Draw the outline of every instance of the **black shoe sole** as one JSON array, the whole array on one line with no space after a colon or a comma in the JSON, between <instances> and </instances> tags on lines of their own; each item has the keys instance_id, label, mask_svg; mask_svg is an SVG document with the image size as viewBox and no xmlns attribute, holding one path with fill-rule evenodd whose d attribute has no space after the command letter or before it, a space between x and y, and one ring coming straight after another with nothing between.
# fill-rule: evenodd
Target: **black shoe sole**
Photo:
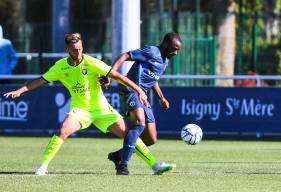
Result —
<instances>
[{"instance_id":1,"label":"black shoe sole","mask_svg":"<svg viewBox=\"0 0 281 192\"><path fill-rule=\"evenodd\" d=\"M122 173L124 172L120 173L117 172L116 175L130 175L129 171L128 173Z\"/></svg>"}]
</instances>

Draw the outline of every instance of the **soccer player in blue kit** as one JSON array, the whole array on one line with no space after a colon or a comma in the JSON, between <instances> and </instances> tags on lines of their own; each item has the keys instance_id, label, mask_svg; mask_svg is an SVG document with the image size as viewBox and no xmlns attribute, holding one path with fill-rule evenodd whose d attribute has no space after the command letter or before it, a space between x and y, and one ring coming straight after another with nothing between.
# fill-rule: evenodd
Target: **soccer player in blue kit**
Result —
<instances>
[{"instance_id":1,"label":"soccer player in blue kit","mask_svg":"<svg viewBox=\"0 0 281 192\"><path fill-rule=\"evenodd\" d=\"M111 70L117 70L126 61L135 61L128 73L127 77L140 87L147 93L152 89L159 99L159 102L162 108L167 109L169 108L169 103L163 94L157 82L165 70L171 58L177 54L181 47L182 42L180 37L177 33L171 32L165 35L162 42L159 46L145 46L142 48L123 53L118 58L114 63ZM150 105L143 105L140 101L136 92L130 88L121 85L119 92L121 97L122 109L124 114L128 117L130 129L128 131L125 137L123 145L123 149L108 154L108 159L114 162L117 172L127 172L127 168L128 162L133 152L139 153L138 148L135 148L136 141L139 136L147 146L153 145L157 140L157 136L156 125L154 115ZM173 169L176 165L164 164L160 166L166 166L167 170L166 171ZM144 159L149 166L153 166L152 160L148 159ZM105 78L103 84L108 85L109 83L108 78Z\"/></svg>"}]
</instances>

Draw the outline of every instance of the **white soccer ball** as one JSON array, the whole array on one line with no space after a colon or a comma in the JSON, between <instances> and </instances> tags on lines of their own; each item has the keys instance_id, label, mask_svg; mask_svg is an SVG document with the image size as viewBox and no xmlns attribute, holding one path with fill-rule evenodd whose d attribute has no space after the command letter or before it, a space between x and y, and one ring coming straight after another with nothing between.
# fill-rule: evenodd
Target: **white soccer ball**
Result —
<instances>
[{"instance_id":1,"label":"white soccer ball","mask_svg":"<svg viewBox=\"0 0 281 192\"><path fill-rule=\"evenodd\" d=\"M181 137L184 142L188 144L193 145L200 143L202 139L203 135L202 129L197 125L195 124L188 124L184 126L181 131Z\"/></svg>"}]
</instances>

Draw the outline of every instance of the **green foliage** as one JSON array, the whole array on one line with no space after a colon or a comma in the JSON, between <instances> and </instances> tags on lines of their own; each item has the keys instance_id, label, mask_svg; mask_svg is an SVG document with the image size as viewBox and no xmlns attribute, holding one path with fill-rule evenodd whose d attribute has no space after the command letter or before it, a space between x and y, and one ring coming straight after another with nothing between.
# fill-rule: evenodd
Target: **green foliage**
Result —
<instances>
[{"instance_id":1,"label":"green foliage","mask_svg":"<svg viewBox=\"0 0 281 192\"><path fill-rule=\"evenodd\" d=\"M14 5L12 1L10 0L0 0L0 25L2 22L2 24L8 21L9 19L10 21L13 14L14 9Z\"/></svg>"},{"instance_id":2,"label":"green foliage","mask_svg":"<svg viewBox=\"0 0 281 192\"><path fill-rule=\"evenodd\" d=\"M165 174L161 176L153 176L151 169L134 155L130 163L129 170L134 174L130 176L116 176L113 164L106 159L108 152L118 149L122 144L122 139L112 139L82 138L68 139L49 166L49 175L36 177L33 173L38 164L40 158L49 138L32 138L0 137L1 152L0 159L1 168L0 179L0 191L10 192L11 191L51 191L112 191L116 192L137 191L147 192L162 191L170 191L183 192L187 191L198 192L208 191L215 192L230 192L234 191L245 192L259 192L266 191L275 192L280 191L280 179L281 161L280 142L244 141L208 141L204 140L200 144L193 146L186 145L180 140L159 140L158 143L150 148L153 152L159 161L165 160L169 162L173 162L177 164L177 168L170 173Z\"/></svg>"},{"instance_id":3,"label":"green foliage","mask_svg":"<svg viewBox=\"0 0 281 192\"><path fill-rule=\"evenodd\" d=\"M262 8L262 0L250 0L252 1L243 0L243 11L247 13L260 12Z\"/></svg>"},{"instance_id":4,"label":"green foliage","mask_svg":"<svg viewBox=\"0 0 281 192\"><path fill-rule=\"evenodd\" d=\"M258 57L257 65L258 73L263 74L274 75L278 67L276 62L277 58L276 58L278 47L281 43L281 37L280 33L272 35L270 39L266 35L267 31L266 25L268 21L267 19L277 19L270 14L275 13L276 17L280 17L281 9L281 0L277 0L275 5L271 6L270 1L260 0L255 0L249 1L243 0L242 15L241 14L237 14L237 24L238 36L240 36L237 40L237 45L242 45L242 52L238 52L237 58L241 53L243 56L243 65L251 65L251 61L253 45L254 35L252 30L254 23L257 26L256 41ZM236 1L236 9L237 13L239 13L239 2L241 1ZM281 25L279 19L278 27L280 32ZM238 17L243 16L242 19ZM247 69L250 67L246 67Z\"/></svg>"}]
</instances>

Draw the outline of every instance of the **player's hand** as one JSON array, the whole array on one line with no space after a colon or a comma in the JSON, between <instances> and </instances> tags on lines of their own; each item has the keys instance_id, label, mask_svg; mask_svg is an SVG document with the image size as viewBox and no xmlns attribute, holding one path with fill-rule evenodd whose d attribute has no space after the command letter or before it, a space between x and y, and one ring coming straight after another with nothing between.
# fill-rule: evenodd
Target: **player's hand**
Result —
<instances>
[{"instance_id":1,"label":"player's hand","mask_svg":"<svg viewBox=\"0 0 281 192\"><path fill-rule=\"evenodd\" d=\"M11 97L12 98L16 98L20 96L21 95L21 91L20 93L17 89L16 91L12 91L4 94L3 96L7 98Z\"/></svg>"},{"instance_id":2,"label":"player's hand","mask_svg":"<svg viewBox=\"0 0 281 192\"><path fill-rule=\"evenodd\" d=\"M101 78L100 76L98 80L100 85L104 85L107 89L110 84L110 78L109 78L105 76L101 76Z\"/></svg>"},{"instance_id":3,"label":"player's hand","mask_svg":"<svg viewBox=\"0 0 281 192\"><path fill-rule=\"evenodd\" d=\"M145 92L141 89L140 89L138 93L139 98L141 103L146 106L148 106L147 96Z\"/></svg>"},{"instance_id":4,"label":"player's hand","mask_svg":"<svg viewBox=\"0 0 281 192\"><path fill-rule=\"evenodd\" d=\"M165 109L169 109L169 102L164 98L160 99L159 98L159 103L161 107Z\"/></svg>"}]
</instances>

